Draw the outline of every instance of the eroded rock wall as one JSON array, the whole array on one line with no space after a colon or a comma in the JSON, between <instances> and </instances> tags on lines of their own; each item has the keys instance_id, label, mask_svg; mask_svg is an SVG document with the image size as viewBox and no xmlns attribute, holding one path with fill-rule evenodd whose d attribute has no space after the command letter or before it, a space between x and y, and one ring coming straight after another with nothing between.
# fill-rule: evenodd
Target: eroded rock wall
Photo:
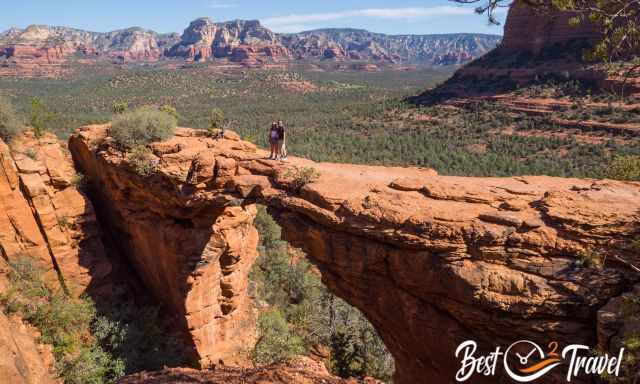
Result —
<instances>
[{"instance_id":1,"label":"eroded rock wall","mask_svg":"<svg viewBox=\"0 0 640 384\"><path fill-rule=\"evenodd\" d=\"M588 44L593 43L601 37L599 27L587 20L577 25L571 25L570 20L577 15L572 12L561 12L535 9L520 1L515 1L510 8L505 25L504 37L499 49L511 52L527 52L538 55L543 49L555 46L560 49L570 44L584 42Z\"/></svg>"},{"instance_id":2,"label":"eroded rock wall","mask_svg":"<svg viewBox=\"0 0 640 384\"><path fill-rule=\"evenodd\" d=\"M256 211L254 206L225 206L214 199L210 200L193 196L193 186L189 184L179 185L172 178L189 173L191 163L185 163L182 156L188 156L193 160L208 147L204 144L187 149L178 155L179 147L160 145L153 149L163 156L169 174L158 178L146 178L138 175L125 156L99 141L107 134L105 126L81 133L70 142L76 163L91 182L95 198L114 237L135 268L143 282L156 298L184 318L183 328L190 333L201 366L223 363L229 365L247 365L249 352L255 341L255 317L252 302L247 293L249 271L257 255L257 232L253 224ZM200 165L213 172L214 156L199 157Z\"/></svg>"},{"instance_id":3,"label":"eroded rock wall","mask_svg":"<svg viewBox=\"0 0 640 384\"><path fill-rule=\"evenodd\" d=\"M109 297L112 292L111 275L112 265L106 254L93 206L81 189L81 181L77 176L69 153L65 145L48 133L39 138L29 131L15 138L10 145L0 140L0 295L11 288L6 278L11 264L25 257L44 271L44 281L53 290L65 289L75 297L85 293L94 296ZM39 345L36 341L40 335L37 330L23 322L16 315L6 316L0 312L0 382L33 384L58 382L54 378L54 360L50 346Z\"/></svg>"},{"instance_id":4,"label":"eroded rock wall","mask_svg":"<svg viewBox=\"0 0 640 384\"><path fill-rule=\"evenodd\" d=\"M47 281L57 283L59 276L71 293L77 296L89 290L95 293L109 294L111 265L105 252L93 206L80 188L81 180L77 176L68 152L53 135L47 134L37 139L31 131L11 141L11 148L0 140L0 220L0 253L5 260L11 261L24 256L33 258L46 272Z\"/></svg>"},{"instance_id":5,"label":"eroded rock wall","mask_svg":"<svg viewBox=\"0 0 640 384\"><path fill-rule=\"evenodd\" d=\"M18 318L14 317L10 318L0 311L0 382L15 384L52 384L56 382L51 374L53 362L53 357L51 351L42 346L37 344L35 340L38 335L36 331L22 323Z\"/></svg>"},{"instance_id":6,"label":"eroded rock wall","mask_svg":"<svg viewBox=\"0 0 640 384\"><path fill-rule=\"evenodd\" d=\"M544 7L530 7L522 0L514 0L509 9L505 24L503 41L496 48L457 70L454 75L442 84L417 96L409 98L413 103L425 105L434 105L446 100L466 99L504 94L541 83L576 82L594 90L619 94L624 89L625 95L638 94L640 88L637 80L632 77L626 80L622 70L617 74L611 73L595 62L586 59L595 46L602 38L602 25L589 21L588 17L576 25L572 25L571 19L577 16L576 12L554 10ZM630 52L619 52L623 56L627 56Z\"/></svg>"},{"instance_id":7,"label":"eroded rock wall","mask_svg":"<svg viewBox=\"0 0 640 384\"><path fill-rule=\"evenodd\" d=\"M426 377L435 382L450 382L459 364L453 353L462 341L471 339L486 347L507 346L517 340L526 339L546 345L553 339L564 345L575 343L597 346L595 317L610 297L618 297L639 276L624 268L586 268L578 266L587 259L619 256L638 265L638 255L627 246L626 235L637 232L638 206L633 201L639 192L637 183L624 193L624 183L533 177L510 179L490 179L425 176L417 178L397 178L397 172L390 172L388 189L369 185L370 191L333 209L340 227L325 218L333 214L299 201L293 204L278 199L273 210L277 212L286 238L307 251L323 273L323 280L332 291L363 311L380 333L396 360L396 381L410 384ZM341 190L358 191L358 185L329 179L327 184L312 184L305 188L302 196L308 202L318 196L345 195ZM558 374L555 382L560 382L564 374Z\"/></svg>"},{"instance_id":8,"label":"eroded rock wall","mask_svg":"<svg viewBox=\"0 0 640 384\"><path fill-rule=\"evenodd\" d=\"M285 163L266 160L267 154L228 131L224 139L213 139L201 131L179 128L176 137L151 145L156 170L148 177L137 176L128 157L112 146L107 126L83 127L70 144L75 159L95 185L108 197L103 201L115 214L114 225L122 228L122 240L130 243L131 255L149 287L177 309L183 310L202 359L214 359L220 355L215 346L205 344L198 330L205 326L225 333L235 321L249 319L242 314L250 305L244 283L240 283L254 258L255 232L251 225L255 202L266 204L282 226L285 238L304 249L322 272L324 282L334 292L361 310L377 329L397 361L397 383L451 382L458 365L454 352L459 343L472 338L487 350L525 338L547 345L553 339L563 345L577 343L597 345L598 310L630 288L640 279L629 265L640 265L640 256L630 244L640 233L640 184L607 180L587 180L544 177L478 178L438 176L433 170L320 163L294 158ZM220 263L231 250L240 266L227 288L238 304L234 310L225 314L219 288L226 277ZM296 181L296 171L305 167L315 168L319 178L301 186ZM213 337L208 342L226 344Z\"/></svg>"}]
</instances>

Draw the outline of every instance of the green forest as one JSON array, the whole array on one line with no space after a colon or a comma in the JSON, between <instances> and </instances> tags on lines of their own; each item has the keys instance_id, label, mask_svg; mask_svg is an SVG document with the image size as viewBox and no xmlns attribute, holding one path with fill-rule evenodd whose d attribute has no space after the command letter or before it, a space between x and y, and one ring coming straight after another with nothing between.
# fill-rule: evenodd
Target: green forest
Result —
<instances>
[{"instance_id":1,"label":"green forest","mask_svg":"<svg viewBox=\"0 0 640 384\"><path fill-rule=\"evenodd\" d=\"M40 128L52 131L64 139L80 125L110 121L117 108L133 109L146 105L169 106L176 109L179 126L208 128L212 110L221 111L225 126L240 133L246 139L266 148L266 132L272 120L284 120L288 128L288 149L291 154L321 161L430 167L445 175L502 176L528 174L542 174L567 177L604 177L607 168L617 155L640 155L640 142L635 135L615 135L599 132L586 132L596 140L582 140L579 134L555 135L564 128L555 126L549 118L517 115L490 104L476 104L459 110L437 107L418 108L407 103L405 98L441 83L451 74L451 69L422 68L415 71L384 70L379 72L290 70L286 71L241 71L217 72L205 66L180 70L140 69L112 74L86 74L70 80L0 79L0 94L14 104L18 113ZM568 118L575 117L631 123L638 119L638 111L611 108L585 109L577 102L575 107L553 116ZM574 89L566 85L549 86L542 84L518 91L536 96L553 89L558 97ZM287 85L302 83L311 86L307 92L292 91ZM504 128L509 128L517 134L505 134ZM534 129L538 134L525 134Z\"/></svg>"},{"instance_id":2,"label":"green forest","mask_svg":"<svg viewBox=\"0 0 640 384\"><path fill-rule=\"evenodd\" d=\"M179 125L206 129L224 127L239 132L243 138L265 148L267 130L272 120L285 120L289 154L322 161L430 167L445 175L485 176L544 175L640 180L640 140L635 135L568 131L555 125L552 118L578 116L599 121L638 122L638 111L625 109L587 110L579 106L547 117L518 115L488 102L473 103L463 108L419 107L407 103L406 98L441 83L451 75L451 68L419 68L414 71L385 70L373 72L309 70L302 68L284 71L215 71L206 65L177 70L141 68L124 72L88 74L65 80L23 79L0 79L0 136L7 140L28 125L38 133L51 131L64 140L80 125L113 121L116 141L141 158L139 172L145 173L145 142L166 138ZM300 252L280 239L280 228L262 207L255 222L260 234L259 257L250 276L260 314L258 322L259 339L249 356L258 365L282 361L299 354L323 355L331 372L342 377L371 376L389 382L393 373L393 360L370 323L358 311L330 293L321 282L319 274ZM46 288L37 270L21 261L12 266L11 289L0 297L0 304L6 313L16 313L41 330L43 342L53 345L57 372L68 383L111 383L126 373L187 364L176 337L164 334L163 309L153 306L136 309L132 302L112 308L99 306L89 298L72 299ZM525 93L566 92L567 85L546 84L519 91ZM154 120L158 131L137 132L138 122Z\"/></svg>"}]
</instances>

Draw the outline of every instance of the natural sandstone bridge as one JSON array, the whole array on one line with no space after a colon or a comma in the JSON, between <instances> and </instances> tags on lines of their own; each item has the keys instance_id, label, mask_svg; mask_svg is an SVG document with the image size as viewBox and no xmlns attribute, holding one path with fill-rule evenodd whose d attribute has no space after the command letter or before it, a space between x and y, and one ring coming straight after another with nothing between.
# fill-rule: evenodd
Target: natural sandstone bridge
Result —
<instances>
[{"instance_id":1,"label":"natural sandstone bridge","mask_svg":"<svg viewBox=\"0 0 640 384\"><path fill-rule=\"evenodd\" d=\"M318 163L296 158L286 163L264 160L267 154L229 132L223 140L213 140L201 131L179 128L174 139L150 145L158 159L157 171L149 177L138 176L124 155L110 144L106 126L83 127L69 142L75 162L95 188L97 202L109 216L104 219L130 257L144 283L161 300L183 316L202 364L223 360L228 364L254 340L254 312L247 292L248 272L256 257L257 233L253 225L256 202L267 205L283 229L283 236L294 245L303 248L322 273L323 281L333 292L361 310L378 331L396 360L396 383L452 382L458 364L453 353L460 342L472 338L489 349L526 338L544 345L549 342L596 344L603 330L596 318L599 309L639 280L626 263L640 264L640 256L629 247L630 240L640 232L640 183L536 177L480 178L438 176L432 170ZM319 179L293 194L288 168L310 166L320 172ZM581 268L576 261L588 257L607 257L606 268Z\"/></svg>"}]
</instances>

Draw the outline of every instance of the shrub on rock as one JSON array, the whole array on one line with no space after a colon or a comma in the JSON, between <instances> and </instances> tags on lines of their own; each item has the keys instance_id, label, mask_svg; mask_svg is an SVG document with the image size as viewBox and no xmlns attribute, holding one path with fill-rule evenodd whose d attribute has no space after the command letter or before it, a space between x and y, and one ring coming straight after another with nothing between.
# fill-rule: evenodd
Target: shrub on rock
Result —
<instances>
[{"instance_id":1,"label":"shrub on rock","mask_svg":"<svg viewBox=\"0 0 640 384\"><path fill-rule=\"evenodd\" d=\"M164 105L159 108L159 110L162 112L168 113L169 114L175 118L177 120L179 119L179 115L176 108L170 105Z\"/></svg>"},{"instance_id":2,"label":"shrub on rock","mask_svg":"<svg viewBox=\"0 0 640 384\"><path fill-rule=\"evenodd\" d=\"M157 162L153 153L150 149L144 146L138 146L133 148L129 154L129 160L133 166L137 174L142 176L147 177L153 174L156 170Z\"/></svg>"},{"instance_id":3,"label":"shrub on rock","mask_svg":"<svg viewBox=\"0 0 640 384\"><path fill-rule=\"evenodd\" d=\"M0 138L6 141L8 141L18 134L24 130L24 124L20 120L17 115L13 107L9 101L3 98L0 98Z\"/></svg>"},{"instance_id":4,"label":"shrub on rock","mask_svg":"<svg viewBox=\"0 0 640 384\"><path fill-rule=\"evenodd\" d=\"M316 169L312 167L295 167L294 169L290 169L285 173L285 177L291 180L290 186L294 193L299 194L304 186L311 183L315 182L320 177L320 173Z\"/></svg>"},{"instance_id":5,"label":"shrub on rock","mask_svg":"<svg viewBox=\"0 0 640 384\"><path fill-rule=\"evenodd\" d=\"M208 130L211 132L216 131L223 128L224 127L225 119L224 113L221 109L217 108L213 108L210 112L209 119L209 125Z\"/></svg>"},{"instance_id":6,"label":"shrub on rock","mask_svg":"<svg viewBox=\"0 0 640 384\"><path fill-rule=\"evenodd\" d=\"M37 137L41 137L45 132L48 128L56 116L56 114L48 109L40 98L33 98L31 101L31 106L30 119L29 123Z\"/></svg>"},{"instance_id":7,"label":"shrub on rock","mask_svg":"<svg viewBox=\"0 0 640 384\"><path fill-rule=\"evenodd\" d=\"M616 156L609 166L608 173L608 177L613 179L631 181L640 181L640 156Z\"/></svg>"},{"instance_id":8,"label":"shrub on rock","mask_svg":"<svg viewBox=\"0 0 640 384\"><path fill-rule=\"evenodd\" d=\"M120 114L124 113L128 111L128 103L124 102L119 102L121 103L114 103L112 107L112 110L114 114Z\"/></svg>"},{"instance_id":9,"label":"shrub on rock","mask_svg":"<svg viewBox=\"0 0 640 384\"><path fill-rule=\"evenodd\" d=\"M151 107L143 107L134 111L121 114L114 117L111 129L111 136L115 139L116 143L125 148L131 148L142 145L146 145L152 142L165 140L173 135L178 122L175 117L168 113Z\"/></svg>"}]
</instances>

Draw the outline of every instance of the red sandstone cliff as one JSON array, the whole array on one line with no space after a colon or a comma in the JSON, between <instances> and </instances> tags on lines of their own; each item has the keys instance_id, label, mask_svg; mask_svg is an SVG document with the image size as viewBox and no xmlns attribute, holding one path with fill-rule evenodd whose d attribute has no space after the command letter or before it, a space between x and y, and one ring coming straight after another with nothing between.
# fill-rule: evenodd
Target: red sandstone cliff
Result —
<instances>
[{"instance_id":1,"label":"red sandstone cliff","mask_svg":"<svg viewBox=\"0 0 640 384\"><path fill-rule=\"evenodd\" d=\"M97 137L79 136L70 141L76 164L94 185L95 196L108 216L104 218L147 287L158 299L184 318L184 327L191 333L202 367L222 362L228 365L245 365L248 361L247 354L255 342L255 318L252 302L247 293L249 271L257 255L257 232L252 224L256 212L254 206L235 206L220 204L200 198L193 198L190 191L194 187L187 185L163 190L170 178L164 178L157 183L135 175L125 157L107 155L117 153L110 149L103 153L99 148L108 128L102 126ZM225 167L234 165L203 151L206 147L201 145L183 149L180 144L158 143L153 150L177 167L170 172L179 174L191 172L195 184L213 177L214 165L218 174L224 174ZM184 169L183 154L197 159L198 169ZM241 151L251 152L256 147L234 140L233 144Z\"/></svg>"},{"instance_id":2,"label":"red sandstone cliff","mask_svg":"<svg viewBox=\"0 0 640 384\"><path fill-rule=\"evenodd\" d=\"M165 48L176 43L178 38L177 34L160 34L139 28L132 28L104 33L89 32L70 28L32 25L23 30L13 29L0 34L0 76L23 77L45 77L54 78L70 74L70 63L73 59L74 54L81 54L93 59L104 58L108 61L116 60L120 63L128 61L156 61L163 56Z\"/></svg>"},{"instance_id":3,"label":"red sandstone cliff","mask_svg":"<svg viewBox=\"0 0 640 384\"><path fill-rule=\"evenodd\" d=\"M59 273L72 293L79 294L89 289L109 291L109 276L112 265L106 257L92 203L77 187L77 177L68 152L52 134L37 138L30 132L12 142L11 149L0 140L0 253L4 259L10 261L22 256L30 256L48 271L49 281L57 281Z\"/></svg>"},{"instance_id":4,"label":"red sandstone cliff","mask_svg":"<svg viewBox=\"0 0 640 384\"><path fill-rule=\"evenodd\" d=\"M519 1L515 1L513 5L510 7L504 30L504 37L499 49L509 52L527 52L538 55L542 50L551 48L562 49L569 44L582 41L591 44L601 37L598 26L587 21L576 26L570 25L570 19L576 14L572 12L554 12L546 10L536 10Z\"/></svg>"},{"instance_id":5,"label":"red sandstone cliff","mask_svg":"<svg viewBox=\"0 0 640 384\"><path fill-rule=\"evenodd\" d=\"M623 75L624 71L618 74L609 73L595 63L586 61L585 56L601 38L601 26L586 20L573 27L569 21L576 13L533 8L520 1L514 1L508 12L502 41L496 49L462 67L447 81L433 90L429 90L411 99L418 104L431 104L454 98L462 98L503 94L528 85L561 81L576 81L606 92L619 93L624 85L625 95L640 94L640 82L636 76L625 81Z\"/></svg>"},{"instance_id":6,"label":"red sandstone cliff","mask_svg":"<svg viewBox=\"0 0 640 384\"><path fill-rule=\"evenodd\" d=\"M13 141L10 147L0 140L0 293L4 293L8 286L4 276L8 270L7 262L14 262L23 257L31 258L33 263L43 268L45 281L54 289L60 289L61 280L72 295L90 293L96 295L109 295L111 291L110 275L112 263L107 258L92 204L78 187L76 176L68 151L52 134L38 138L28 132ZM47 348L36 344L37 332L14 317L6 317L0 313L0 382L33 384L51 382L53 358Z\"/></svg>"},{"instance_id":7,"label":"red sandstone cliff","mask_svg":"<svg viewBox=\"0 0 640 384\"><path fill-rule=\"evenodd\" d=\"M109 221L119 233L148 288L184 316L203 362L238 356L237 340L251 340L252 335L242 321L251 321L245 276L255 255L255 232L251 223L256 201L267 205L282 226L285 238L305 250L321 272L325 283L334 292L361 310L377 329L397 361L396 383L450 382L458 365L453 353L460 342L472 338L488 349L524 338L546 345L552 339L563 345L574 343L596 345L598 329L605 329L597 317L600 309L632 286L640 277L627 263L640 265L640 257L629 241L639 234L640 184L607 180L585 180L544 177L476 178L438 176L433 170L315 163L297 158L286 164L263 159L267 154L229 132L221 141L207 137L206 132L180 128L175 138L151 146L158 164L153 176L137 176L127 157L111 145L107 126L90 126L71 138L70 146L76 162L101 193L100 201L114 214ZM305 166L320 171L320 179L303 187L299 194L294 190L290 171ZM604 263L603 269L584 266L586 257Z\"/></svg>"},{"instance_id":8,"label":"red sandstone cliff","mask_svg":"<svg viewBox=\"0 0 640 384\"><path fill-rule=\"evenodd\" d=\"M429 35L386 35L351 29L334 29L318 30L294 34L276 34L255 20L237 20L225 22L214 22L208 18L200 18L193 21L184 31L182 35L176 33L162 34L136 27L104 33L93 32L64 27L32 25L24 29L13 29L0 33L0 76L25 77L59 77L71 74L71 63L103 65L110 62L121 64L131 62L155 62L161 59L185 59L189 61L228 60L267 68L269 63L300 59L322 60L327 59L370 61L389 63L400 61L420 62L438 65L458 64L478 57L495 47L500 40L500 36L473 34ZM76 60L75 55L82 55L82 59Z\"/></svg>"},{"instance_id":9,"label":"red sandstone cliff","mask_svg":"<svg viewBox=\"0 0 640 384\"><path fill-rule=\"evenodd\" d=\"M0 382L15 384L52 384L56 382L53 378L53 357L51 351L44 346L37 344L36 340L39 335L35 330L24 324L18 317L8 317L0 311Z\"/></svg>"},{"instance_id":10,"label":"red sandstone cliff","mask_svg":"<svg viewBox=\"0 0 640 384\"><path fill-rule=\"evenodd\" d=\"M3 47L0 53L0 57L4 56L4 60L0 61L0 76L27 77L59 77L67 73L67 59L75 50L63 46L43 47L25 44L11 44Z\"/></svg>"}]
</instances>

